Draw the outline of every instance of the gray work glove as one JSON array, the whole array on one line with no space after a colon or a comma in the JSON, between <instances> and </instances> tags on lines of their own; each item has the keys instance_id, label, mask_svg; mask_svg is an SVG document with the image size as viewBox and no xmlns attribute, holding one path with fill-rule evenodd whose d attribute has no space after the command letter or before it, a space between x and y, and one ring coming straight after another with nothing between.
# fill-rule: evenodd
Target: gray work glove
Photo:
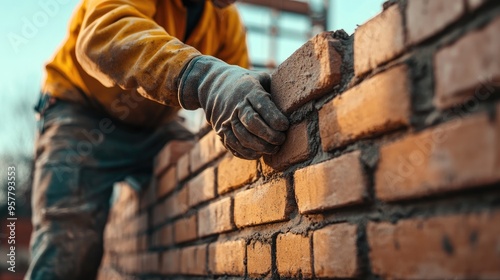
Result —
<instances>
[{"instance_id":1,"label":"gray work glove","mask_svg":"<svg viewBox=\"0 0 500 280\"><path fill-rule=\"evenodd\" d=\"M221 137L225 147L238 157L249 159L256 159L263 155L276 153L285 140L285 132L289 125L288 119L281 113L271 99L268 92L270 88L270 76L266 73L260 73L235 66L229 65L219 59L209 56L198 56L190 61L180 77L178 94L180 103L183 108L190 110L202 107L205 111L207 120L212 126L216 133Z\"/></svg>"}]
</instances>

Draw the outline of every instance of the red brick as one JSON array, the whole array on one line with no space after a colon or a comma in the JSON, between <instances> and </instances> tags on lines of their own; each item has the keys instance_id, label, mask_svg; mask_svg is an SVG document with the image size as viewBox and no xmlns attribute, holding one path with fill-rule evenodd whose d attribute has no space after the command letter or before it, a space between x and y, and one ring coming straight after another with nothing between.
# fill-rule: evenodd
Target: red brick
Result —
<instances>
[{"instance_id":1,"label":"red brick","mask_svg":"<svg viewBox=\"0 0 500 280\"><path fill-rule=\"evenodd\" d=\"M155 158L155 162L154 175L158 176L170 166L178 162L179 158L190 150L191 150L194 145L194 141L187 141L173 140L167 144L159 153Z\"/></svg>"},{"instance_id":2,"label":"red brick","mask_svg":"<svg viewBox=\"0 0 500 280\"><path fill-rule=\"evenodd\" d=\"M376 135L409 125L410 107L410 95L408 81L408 69L404 64L390 69L373 77L366 81L342 94L323 106L319 113L319 122L322 145L325 151L341 147L360 139L372 137Z\"/></svg>"},{"instance_id":3,"label":"red brick","mask_svg":"<svg viewBox=\"0 0 500 280\"><path fill-rule=\"evenodd\" d=\"M500 36L498 36L498 30L500 30L500 18L496 18L493 22L482 28L469 33L452 45L444 47L436 53L434 58L435 78L435 91L434 104L441 109L449 108L465 102L472 99L479 101L487 98L485 94L479 92L484 84L497 84L500 79L500 63L496 63L500 58Z\"/></svg>"},{"instance_id":4,"label":"red brick","mask_svg":"<svg viewBox=\"0 0 500 280\"><path fill-rule=\"evenodd\" d=\"M244 191L236 194L235 198L234 217L234 221L237 227L242 227L273 222L283 221L289 219L288 214L290 210L287 199L287 189L286 182L283 178L279 180Z\"/></svg>"},{"instance_id":5,"label":"red brick","mask_svg":"<svg viewBox=\"0 0 500 280\"><path fill-rule=\"evenodd\" d=\"M226 150L221 141L213 130L206 135L202 138L199 141L193 148L190 152L190 171L193 173L199 170L200 168L216 159L224 154Z\"/></svg>"},{"instance_id":6,"label":"red brick","mask_svg":"<svg viewBox=\"0 0 500 280\"><path fill-rule=\"evenodd\" d=\"M244 275L245 271L245 266L244 262L245 256L245 250L246 246L244 240L238 240L236 241L232 241L221 243L216 243L210 244L209 249L209 269L213 274L218 275L226 274L231 275Z\"/></svg>"},{"instance_id":7,"label":"red brick","mask_svg":"<svg viewBox=\"0 0 500 280\"><path fill-rule=\"evenodd\" d=\"M362 203L367 189L367 184L363 173L363 169L360 162L360 151L355 151L337 158L318 164L306 167L295 172L294 177L295 194L299 210L301 214L324 210L333 208Z\"/></svg>"},{"instance_id":8,"label":"red brick","mask_svg":"<svg viewBox=\"0 0 500 280\"><path fill-rule=\"evenodd\" d=\"M140 256L142 263L141 269L143 273L150 273L155 274L159 272L159 257L160 257L159 253L155 253L147 252L149 253L144 253L140 255Z\"/></svg>"},{"instance_id":9,"label":"red brick","mask_svg":"<svg viewBox=\"0 0 500 280\"><path fill-rule=\"evenodd\" d=\"M164 204L165 217L172 218L176 217L183 214L189 209L188 202L188 192L187 188L184 188L179 191L175 193L164 202L165 206Z\"/></svg>"},{"instance_id":10,"label":"red brick","mask_svg":"<svg viewBox=\"0 0 500 280\"><path fill-rule=\"evenodd\" d=\"M172 192L175 188L177 184L176 172L176 168L172 167L167 170L167 172L162 175L159 180L157 187L157 198L161 198Z\"/></svg>"},{"instance_id":11,"label":"red brick","mask_svg":"<svg viewBox=\"0 0 500 280\"><path fill-rule=\"evenodd\" d=\"M244 185L252 182L256 180L257 176L257 161L253 160L246 160L238 158L233 156L225 157L218 166L218 185L217 192L220 194L226 193L230 191L238 188Z\"/></svg>"},{"instance_id":12,"label":"red brick","mask_svg":"<svg viewBox=\"0 0 500 280\"><path fill-rule=\"evenodd\" d=\"M308 102L321 96L331 91L341 80L342 55L339 51L341 48L341 43L334 39L331 32L325 32L315 36L292 54L288 59L284 61L272 75L271 86L271 91L273 99L279 108L283 111L288 113L292 112Z\"/></svg>"},{"instance_id":13,"label":"red brick","mask_svg":"<svg viewBox=\"0 0 500 280\"><path fill-rule=\"evenodd\" d=\"M178 181L181 181L186 179L190 174L190 164L189 162L190 158L190 154L188 153L184 155L178 160L176 167Z\"/></svg>"},{"instance_id":14,"label":"red brick","mask_svg":"<svg viewBox=\"0 0 500 280\"><path fill-rule=\"evenodd\" d=\"M312 275L311 261L310 242L309 237L289 233L278 235L276 243L276 255L277 269L280 276L293 277L298 277L300 274L304 277L311 277Z\"/></svg>"},{"instance_id":15,"label":"red brick","mask_svg":"<svg viewBox=\"0 0 500 280\"><path fill-rule=\"evenodd\" d=\"M287 137L285 142L277 153L273 155L268 155L264 156L264 160L266 164L276 170L282 171L296 163L304 161L308 159L312 156L313 151L309 145L309 134L307 128L307 122L305 121L293 126L289 129L287 133Z\"/></svg>"},{"instance_id":16,"label":"red brick","mask_svg":"<svg viewBox=\"0 0 500 280\"><path fill-rule=\"evenodd\" d=\"M179 220L174 223L175 239L174 239L176 243L182 243L184 242L193 240L197 238L197 222L196 215L194 214L187 218L183 218Z\"/></svg>"},{"instance_id":17,"label":"red brick","mask_svg":"<svg viewBox=\"0 0 500 280\"><path fill-rule=\"evenodd\" d=\"M179 249L175 249L173 250L169 250L164 252L162 256L162 261L161 272L164 274L170 275L175 274L179 274L181 269L181 253Z\"/></svg>"},{"instance_id":18,"label":"red brick","mask_svg":"<svg viewBox=\"0 0 500 280\"><path fill-rule=\"evenodd\" d=\"M325 278L354 278L358 275L359 271L358 256L356 244L357 236L357 225L344 224L331 225L314 232L313 237L314 265L315 276Z\"/></svg>"},{"instance_id":19,"label":"red brick","mask_svg":"<svg viewBox=\"0 0 500 280\"><path fill-rule=\"evenodd\" d=\"M413 44L417 43L434 35L441 31L446 27L460 18L465 12L465 3L462 1L451 1L419 0L409 0L407 6L406 13L408 37L408 40Z\"/></svg>"},{"instance_id":20,"label":"red brick","mask_svg":"<svg viewBox=\"0 0 500 280\"><path fill-rule=\"evenodd\" d=\"M188 193L189 206L192 207L198 205L198 204L214 198L215 196L215 168L208 168L187 183Z\"/></svg>"},{"instance_id":21,"label":"red brick","mask_svg":"<svg viewBox=\"0 0 500 280\"><path fill-rule=\"evenodd\" d=\"M206 262L207 258L207 245L201 245L197 246L193 246L181 249L181 273L189 275L203 275L207 274Z\"/></svg>"},{"instance_id":22,"label":"red brick","mask_svg":"<svg viewBox=\"0 0 500 280\"><path fill-rule=\"evenodd\" d=\"M382 64L391 60L403 52L404 48L404 27L399 5L395 4L358 28L354 35L354 65L355 75L359 76L364 74Z\"/></svg>"},{"instance_id":23,"label":"red brick","mask_svg":"<svg viewBox=\"0 0 500 280\"><path fill-rule=\"evenodd\" d=\"M387 223L369 223L367 230L372 271L386 279L500 279L500 256L499 252L500 236L500 213L496 211L477 214L436 217L425 219L418 218L401 221L395 224Z\"/></svg>"},{"instance_id":24,"label":"red brick","mask_svg":"<svg viewBox=\"0 0 500 280\"><path fill-rule=\"evenodd\" d=\"M209 235L229 231L233 229L233 225L231 221L231 215L232 199L228 197L211 203L207 206L203 208L199 211L198 226L198 233L199 237L203 237Z\"/></svg>"},{"instance_id":25,"label":"red brick","mask_svg":"<svg viewBox=\"0 0 500 280\"><path fill-rule=\"evenodd\" d=\"M393 200L419 197L437 193L475 187L494 182L499 180L500 174L495 166L495 161L500 152L498 144L500 140L495 135L495 129L485 113L457 119L417 134L408 136L395 142L383 146L380 151L380 160L375 177L375 188L377 197L383 200Z\"/></svg>"},{"instance_id":26,"label":"red brick","mask_svg":"<svg viewBox=\"0 0 500 280\"><path fill-rule=\"evenodd\" d=\"M173 244L173 226L171 225L167 225L163 227L162 227L160 231L159 232L159 240L158 245L164 246L168 246L172 244Z\"/></svg>"},{"instance_id":27,"label":"red brick","mask_svg":"<svg viewBox=\"0 0 500 280\"><path fill-rule=\"evenodd\" d=\"M247 270L249 275L253 277L261 277L267 275L271 272L271 245L263 243L257 241L247 246Z\"/></svg>"}]
</instances>

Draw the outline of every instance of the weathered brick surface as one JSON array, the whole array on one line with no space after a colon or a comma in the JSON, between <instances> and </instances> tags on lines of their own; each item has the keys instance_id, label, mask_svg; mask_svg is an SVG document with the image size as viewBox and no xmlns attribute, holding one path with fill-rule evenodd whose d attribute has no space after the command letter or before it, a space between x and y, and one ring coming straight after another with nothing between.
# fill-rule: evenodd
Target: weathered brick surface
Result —
<instances>
[{"instance_id":1,"label":"weathered brick surface","mask_svg":"<svg viewBox=\"0 0 500 280\"><path fill-rule=\"evenodd\" d=\"M189 164L190 157L190 153L186 153L188 154L185 154L181 157L179 159L176 166L177 176L178 181L181 181L186 179L190 174L190 162Z\"/></svg>"},{"instance_id":2,"label":"weathered brick surface","mask_svg":"<svg viewBox=\"0 0 500 280\"><path fill-rule=\"evenodd\" d=\"M257 161L253 160L246 160L238 158L233 156L229 156L222 160L217 169L218 173L218 186L217 191L219 194L223 194L247 184L256 180L258 175L257 170Z\"/></svg>"},{"instance_id":3,"label":"weathered brick surface","mask_svg":"<svg viewBox=\"0 0 500 280\"><path fill-rule=\"evenodd\" d=\"M169 275L173 274L177 274L180 273L181 266L180 261L181 263L181 251L178 249L174 249L166 251L162 254L162 258L161 273Z\"/></svg>"},{"instance_id":4,"label":"weathered brick surface","mask_svg":"<svg viewBox=\"0 0 500 280\"><path fill-rule=\"evenodd\" d=\"M160 177L158 185L156 192L157 197L159 198L163 197L172 192L175 188L177 184L176 172L176 168L175 167L171 167Z\"/></svg>"},{"instance_id":5,"label":"weathered brick surface","mask_svg":"<svg viewBox=\"0 0 500 280\"><path fill-rule=\"evenodd\" d=\"M470 33L451 45L443 48L436 53L434 58L435 78L436 82L434 104L441 109L448 108L472 99L479 101L486 99L488 94L478 92L483 84L492 84L498 87L500 79L500 63L496 63L500 56L500 36L498 36L498 30L500 30L500 17L486 26L480 29Z\"/></svg>"},{"instance_id":6,"label":"weathered brick surface","mask_svg":"<svg viewBox=\"0 0 500 280\"><path fill-rule=\"evenodd\" d=\"M406 65L402 65L390 69L373 77L366 81L342 94L323 106L319 113L319 122L322 145L324 150L331 150L345 145L359 139L370 137L402 127L409 125L410 107L410 97L408 81L408 71Z\"/></svg>"},{"instance_id":7,"label":"weathered brick surface","mask_svg":"<svg viewBox=\"0 0 500 280\"><path fill-rule=\"evenodd\" d=\"M340 278L353 278L357 276L359 272L358 255L356 244L357 236L357 226L348 224L334 224L321 229L314 232L313 237L314 267L315 275L317 277Z\"/></svg>"},{"instance_id":8,"label":"weathered brick surface","mask_svg":"<svg viewBox=\"0 0 500 280\"><path fill-rule=\"evenodd\" d=\"M232 215L231 211L232 205L232 200L229 196L225 198L211 203L207 206L199 210L198 219L198 235L201 237L217 233L225 232L233 229L233 225L231 219Z\"/></svg>"},{"instance_id":9,"label":"weathered brick surface","mask_svg":"<svg viewBox=\"0 0 500 280\"><path fill-rule=\"evenodd\" d=\"M175 193L167 199L164 203L164 205L165 217L172 218L173 218L185 213L189 208L188 199L188 189L186 188L182 188L181 190Z\"/></svg>"},{"instance_id":10,"label":"weathered brick surface","mask_svg":"<svg viewBox=\"0 0 500 280\"><path fill-rule=\"evenodd\" d=\"M207 272L206 262L207 260L207 245L200 245L198 246L194 246L183 248L180 253L181 257L181 266L180 270L182 274L193 275L205 275Z\"/></svg>"},{"instance_id":11,"label":"weathered brick surface","mask_svg":"<svg viewBox=\"0 0 500 280\"><path fill-rule=\"evenodd\" d=\"M405 198L418 197L431 194L460 189L479 186L500 180L500 174L496 168L495 161L500 151L498 144L500 139L496 138L494 125L488 119L487 114L480 114L460 118L414 135L409 136L390 144L383 146L380 151L380 162L376 173L375 186L377 197L384 200L395 200Z\"/></svg>"},{"instance_id":12,"label":"weathered brick surface","mask_svg":"<svg viewBox=\"0 0 500 280\"><path fill-rule=\"evenodd\" d=\"M254 225L287 220L289 211L288 206L286 181L283 179L279 179L279 180L244 191L236 194L235 198L234 217L234 221L237 227L242 227Z\"/></svg>"},{"instance_id":13,"label":"weathered brick surface","mask_svg":"<svg viewBox=\"0 0 500 280\"><path fill-rule=\"evenodd\" d=\"M197 238L197 222L196 215L194 214L189 217L180 219L176 221L174 225L175 237L175 243L180 243L193 240Z\"/></svg>"},{"instance_id":14,"label":"weathered brick surface","mask_svg":"<svg viewBox=\"0 0 500 280\"><path fill-rule=\"evenodd\" d=\"M301 275L304 277L312 277L310 242L309 237L303 237L305 236L289 233L278 235L276 242L276 261L278 273L283 276L294 277Z\"/></svg>"},{"instance_id":15,"label":"weathered brick surface","mask_svg":"<svg viewBox=\"0 0 500 280\"><path fill-rule=\"evenodd\" d=\"M362 202L367 191L367 184L359 158L360 152L356 151L322 163L306 167L295 172L294 177L295 195L300 213L307 213L317 211L323 211L327 209L348 205L358 204Z\"/></svg>"},{"instance_id":16,"label":"weathered brick surface","mask_svg":"<svg viewBox=\"0 0 500 280\"><path fill-rule=\"evenodd\" d=\"M211 167L212 168L208 168L187 183L188 192L188 196L189 206L192 207L211 199L215 197L215 168Z\"/></svg>"},{"instance_id":17,"label":"weathered brick surface","mask_svg":"<svg viewBox=\"0 0 500 280\"><path fill-rule=\"evenodd\" d=\"M408 39L412 44L417 43L434 35L461 17L465 12L465 3L462 1L444 1L422 0L409 0L406 11L407 29Z\"/></svg>"},{"instance_id":18,"label":"weathered brick surface","mask_svg":"<svg viewBox=\"0 0 500 280\"><path fill-rule=\"evenodd\" d=\"M226 274L231 275L243 275L245 272L245 266L244 262L246 245L244 240L238 240L236 241L231 241L220 243L216 243L210 244L209 249L209 258L208 263L209 269L213 274L218 275Z\"/></svg>"},{"instance_id":19,"label":"weathered brick surface","mask_svg":"<svg viewBox=\"0 0 500 280\"><path fill-rule=\"evenodd\" d=\"M171 225L167 225L163 227L162 227L160 231L158 245L164 246L168 246L172 244L173 244L174 238L174 227Z\"/></svg>"},{"instance_id":20,"label":"weathered brick surface","mask_svg":"<svg viewBox=\"0 0 500 280\"><path fill-rule=\"evenodd\" d=\"M283 62L273 74L271 82L271 91L273 100L282 111L289 113L306 103L327 93L340 83L341 79L342 54L337 50L341 49L340 43L332 36L333 32L324 32L314 37L291 55L288 59Z\"/></svg>"},{"instance_id":21,"label":"weathered brick surface","mask_svg":"<svg viewBox=\"0 0 500 280\"><path fill-rule=\"evenodd\" d=\"M194 141L187 141L173 140L167 144L160 152L155 158L155 162L154 175L158 176L170 166L176 164L181 156L190 151L194 145Z\"/></svg>"},{"instance_id":22,"label":"weathered brick surface","mask_svg":"<svg viewBox=\"0 0 500 280\"><path fill-rule=\"evenodd\" d=\"M265 164L273 169L281 171L286 169L294 164L307 160L311 157L313 152L312 148L309 144L309 139L307 126L307 122L305 121L300 123L289 128L285 142L277 153L273 155L267 155L263 157Z\"/></svg>"},{"instance_id":23,"label":"weathered brick surface","mask_svg":"<svg viewBox=\"0 0 500 280\"><path fill-rule=\"evenodd\" d=\"M259 242L255 242L248 245L247 248L247 270L249 275L253 277L261 277L267 275L271 272L271 245Z\"/></svg>"},{"instance_id":24,"label":"weathered brick surface","mask_svg":"<svg viewBox=\"0 0 500 280\"><path fill-rule=\"evenodd\" d=\"M399 5L395 4L386 10L361 26L356 31L354 35L354 68L356 77L362 75L383 63L387 62L402 53L404 46L404 27Z\"/></svg>"},{"instance_id":25,"label":"weathered brick surface","mask_svg":"<svg viewBox=\"0 0 500 280\"><path fill-rule=\"evenodd\" d=\"M226 150L219 138L214 131L211 131L201 139L199 141L190 152L190 171L194 173L202 167L222 155L226 152Z\"/></svg>"},{"instance_id":26,"label":"weathered brick surface","mask_svg":"<svg viewBox=\"0 0 500 280\"><path fill-rule=\"evenodd\" d=\"M424 219L412 219L401 221L395 224L385 223L369 223L367 230L372 270L384 278L399 279L496 279L500 278L500 255L497 250L500 243L500 215L497 211L478 214L460 215L454 215Z\"/></svg>"}]
</instances>

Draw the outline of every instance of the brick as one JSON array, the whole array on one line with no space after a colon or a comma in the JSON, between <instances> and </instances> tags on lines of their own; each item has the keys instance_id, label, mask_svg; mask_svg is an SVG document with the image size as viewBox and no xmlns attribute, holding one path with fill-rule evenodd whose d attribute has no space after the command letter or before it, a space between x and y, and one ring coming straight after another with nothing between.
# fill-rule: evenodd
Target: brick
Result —
<instances>
[{"instance_id":1,"label":"brick","mask_svg":"<svg viewBox=\"0 0 500 280\"><path fill-rule=\"evenodd\" d=\"M314 265L315 276L325 278L355 278L359 273L358 255L356 246L357 234L357 225L343 224L330 225L314 232L313 237Z\"/></svg>"},{"instance_id":2,"label":"brick","mask_svg":"<svg viewBox=\"0 0 500 280\"><path fill-rule=\"evenodd\" d=\"M157 198L161 198L172 192L175 188L177 186L176 169L177 168L173 167L167 170L166 173L161 176L158 183L157 190Z\"/></svg>"},{"instance_id":3,"label":"brick","mask_svg":"<svg viewBox=\"0 0 500 280\"><path fill-rule=\"evenodd\" d=\"M158 245L163 246L169 246L173 244L174 238L173 229L174 229L172 225L167 225L163 227L162 227L160 231L158 232L160 233L159 236Z\"/></svg>"},{"instance_id":4,"label":"brick","mask_svg":"<svg viewBox=\"0 0 500 280\"><path fill-rule=\"evenodd\" d=\"M495 129L486 114L478 114L454 120L436 127L383 146L380 151L380 159L375 177L375 190L378 198L388 201L411 198L475 187L494 182L499 180L500 174L495 165L495 158L499 158L500 150L498 146L499 140L495 134Z\"/></svg>"},{"instance_id":5,"label":"brick","mask_svg":"<svg viewBox=\"0 0 500 280\"><path fill-rule=\"evenodd\" d=\"M171 250L165 251L162 255L162 261L161 272L164 274L170 275L175 274L179 274L181 269L181 263L180 265L181 257L181 251L178 249L173 249L175 250Z\"/></svg>"},{"instance_id":6,"label":"brick","mask_svg":"<svg viewBox=\"0 0 500 280\"><path fill-rule=\"evenodd\" d=\"M290 211L287 198L287 189L286 182L283 178L270 183L237 193L235 197L234 216L234 221L237 227L242 227L273 222L285 221L289 219L288 215Z\"/></svg>"},{"instance_id":7,"label":"brick","mask_svg":"<svg viewBox=\"0 0 500 280\"><path fill-rule=\"evenodd\" d=\"M228 197L211 203L207 206L199 210L198 225L198 233L199 237L203 237L209 235L229 231L233 229L233 225L231 219L232 198Z\"/></svg>"},{"instance_id":8,"label":"brick","mask_svg":"<svg viewBox=\"0 0 500 280\"><path fill-rule=\"evenodd\" d=\"M360 76L382 64L389 61L402 53L405 47L404 40L404 32L402 16L400 12L400 8L398 4L390 6L390 7L361 26L357 29L354 35L354 68L356 76Z\"/></svg>"},{"instance_id":9,"label":"brick","mask_svg":"<svg viewBox=\"0 0 500 280\"><path fill-rule=\"evenodd\" d=\"M293 277L298 277L300 274L304 277L312 277L310 242L309 237L288 233L278 235L276 242L276 255L277 269L280 276Z\"/></svg>"},{"instance_id":10,"label":"brick","mask_svg":"<svg viewBox=\"0 0 500 280\"><path fill-rule=\"evenodd\" d=\"M162 223L165 219L166 218L165 211L165 203L163 202L154 206L153 211L153 225L158 225Z\"/></svg>"},{"instance_id":11,"label":"brick","mask_svg":"<svg viewBox=\"0 0 500 280\"><path fill-rule=\"evenodd\" d=\"M190 162L189 164L190 154L188 153L184 155L178 160L176 167L178 181L182 181L186 179L190 174Z\"/></svg>"},{"instance_id":12,"label":"brick","mask_svg":"<svg viewBox=\"0 0 500 280\"><path fill-rule=\"evenodd\" d=\"M257 172L257 161L253 160L246 160L238 158L233 156L225 157L218 166L218 186L217 191L219 194L223 194L240 187L251 182L255 181L258 175Z\"/></svg>"},{"instance_id":13,"label":"brick","mask_svg":"<svg viewBox=\"0 0 500 280\"><path fill-rule=\"evenodd\" d=\"M333 38L333 32L324 32L317 35L307 42L280 65L277 70L273 73L271 83L271 91L273 100L282 111L290 113L297 109L308 102L321 96L329 92L337 85L341 82L342 52L342 47L340 42Z\"/></svg>"},{"instance_id":14,"label":"brick","mask_svg":"<svg viewBox=\"0 0 500 280\"><path fill-rule=\"evenodd\" d=\"M203 275L207 274L206 259L207 261L207 245L201 245L197 246L193 246L181 249L181 270L180 268L182 274L193 275Z\"/></svg>"},{"instance_id":15,"label":"brick","mask_svg":"<svg viewBox=\"0 0 500 280\"><path fill-rule=\"evenodd\" d=\"M312 157L313 151L309 144L309 135L307 127L307 122L305 121L293 126L289 129L287 133L287 137L285 142L277 153L273 155L265 155L264 158L265 163L274 169L280 171L282 171L294 164L304 161Z\"/></svg>"},{"instance_id":16,"label":"brick","mask_svg":"<svg viewBox=\"0 0 500 280\"><path fill-rule=\"evenodd\" d=\"M236 241L232 241L221 243L216 243L210 244L209 249L209 258L208 263L209 269L213 274L218 275L226 274L231 275L245 275L245 266L244 262L245 256L245 250L246 246L244 240L238 240Z\"/></svg>"},{"instance_id":17,"label":"brick","mask_svg":"<svg viewBox=\"0 0 500 280\"><path fill-rule=\"evenodd\" d=\"M143 273L152 273L156 274L159 270L159 259L160 255L158 253L154 253L148 252L150 253L144 253L140 255L141 260L142 262L141 269Z\"/></svg>"},{"instance_id":18,"label":"brick","mask_svg":"<svg viewBox=\"0 0 500 280\"><path fill-rule=\"evenodd\" d=\"M408 2L406 12L408 39L411 44L419 43L421 41L427 39L443 30L443 29L459 19L465 12L465 3L462 1L452 1L448 2L446 1L424 0L412 0Z\"/></svg>"},{"instance_id":19,"label":"brick","mask_svg":"<svg viewBox=\"0 0 500 280\"><path fill-rule=\"evenodd\" d=\"M187 188L184 188L179 191L175 193L164 202L165 206L164 204L165 217L172 218L174 218L185 213L189 208L188 201L188 192Z\"/></svg>"},{"instance_id":20,"label":"brick","mask_svg":"<svg viewBox=\"0 0 500 280\"><path fill-rule=\"evenodd\" d=\"M390 69L373 77L366 81L342 94L323 106L319 113L319 122L320 132L323 149L326 151L341 147L360 139L371 137L409 125L410 109L410 95L408 81L408 71L407 66L401 65Z\"/></svg>"},{"instance_id":21,"label":"brick","mask_svg":"<svg viewBox=\"0 0 500 280\"><path fill-rule=\"evenodd\" d=\"M400 221L395 224L385 222L381 223L369 223L367 229L372 271L386 279L500 279L500 256L499 252L500 236L500 213L496 211L476 214L443 216L425 219L419 218Z\"/></svg>"},{"instance_id":22,"label":"brick","mask_svg":"<svg viewBox=\"0 0 500 280\"><path fill-rule=\"evenodd\" d=\"M294 177L295 195L299 210L301 214L324 210L333 208L362 203L367 191L367 184L360 161L360 151L355 151L337 158L318 164L306 167L295 172Z\"/></svg>"},{"instance_id":23,"label":"brick","mask_svg":"<svg viewBox=\"0 0 500 280\"><path fill-rule=\"evenodd\" d=\"M162 149L156 157L155 160L154 175L159 176L169 167L177 163L180 157L188 152L194 146L194 142L190 141L172 140Z\"/></svg>"},{"instance_id":24,"label":"brick","mask_svg":"<svg viewBox=\"0 0 500 280\"><path fill-rule=\"evenodd\" d=\"M493 22L482 28L469 33L456 42L439 50L435 55L434 59L435 81L435 90L434 105L440 109L446 109L464 103L469 100L481 101L488 97L483 93L479 92L484 85L492 84L498 86L498 81L500 81L500 64L495 62L500 58L500 38L497 31L500 30L500 18L496 18Z\"/></svg>"},{"instance_id":25,"label":"brick","mask_svg":"<svg viewBox=\"0 0 500 280\"><path fill-rule=\"evenodd\" d=\"M175 243L182 243L184 242L193 240L197 238L197 222L196 215L194 214L189 217L180 219L181 220L176 221L174 225L175 237Z\"/></svg>"},{"instance_id":26,"label":"brick","mask_svg":"<svg viewBox=\"0 0 500 280\"><path fill-rule=\"evenodd\" d=\"M247 270L249 275L253 277L261 277L267 275L271 272L271 245L263 243L257 241L247 246Z\"/></svg>"},{"instance_id":27,"label":"brick","mask_svg":"<svg viewBox=\"0 0 500 280\"><path fill-rule=\"evenodd\" d=\"M189 193L188 198L190 208L191 207L198 205L198 204L214 198L215 196L215 168L208 168L187 183L188 193Z\"/></svg>"},{"instance_id":28,"label":"brick","mask_svg":"<svg viewBox=\"0 0 500 280\"><path fill-rule=\"evenodd\" d=\"M214 131L210 131L209 133L199 140L199 141L193 148L190 152L190 169L191 173L197 172L200 168L211 162L224 154L226 150L221 141Z\"/></svg>"}]
</instances>

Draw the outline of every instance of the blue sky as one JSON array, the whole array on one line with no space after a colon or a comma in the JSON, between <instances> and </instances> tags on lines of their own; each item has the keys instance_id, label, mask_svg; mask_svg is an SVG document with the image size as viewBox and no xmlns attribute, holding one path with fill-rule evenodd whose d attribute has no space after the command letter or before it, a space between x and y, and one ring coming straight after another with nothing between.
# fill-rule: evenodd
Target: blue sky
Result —
<instances>
[{"instance_id":1,"label":"blue sky","mask_svg":"<svg viewBox=\"0 0 500 280\"><path fill-rule=\"evenodd\" d=\"M0 94L1 98L0 103L0 155L6 153L19 153L29 155L32 151L34 135L34 118L31 109L36 100L43 74L43 65L50 57L65 36L68 19L79 1L73 0L26 0L20 1L4 0L4 11L0 24ZM355 29L357 24L361 24L371 17L380 12L383 1L379 0L330 0L330 7L329 30L344 28L350 35ZM280 60L285 59L304 42L294 42L280 46L278 54ZM258 54L264 46L249 39L251 53ZM261 14L250 12L242 16L248 20L263 18Z\"/></svg>"}]
</instances>

